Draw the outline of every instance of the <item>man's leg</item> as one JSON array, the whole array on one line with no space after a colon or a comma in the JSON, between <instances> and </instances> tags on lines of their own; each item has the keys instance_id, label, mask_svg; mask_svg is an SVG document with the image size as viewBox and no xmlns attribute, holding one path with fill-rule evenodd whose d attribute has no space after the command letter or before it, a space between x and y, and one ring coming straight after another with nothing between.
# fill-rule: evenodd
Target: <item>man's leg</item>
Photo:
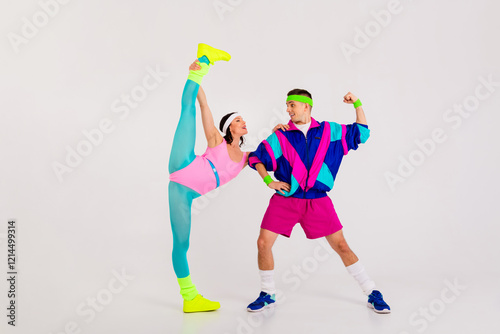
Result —
<instances>
[{"instance_id":1,"label":"man's leg","mask_svg":"<svg viewBox=\"0 0 500 334\"><path fill-rule=\"evenodd\" d=\"M359 260L358 258L348 245L343 235L342 229L336 232L325 237L331 246L337 253L341 258L345 266L347 267L355 263Z\"/></svg>"},{"instance_id":2,"label":"man's leg","mask_svg":"<svg viewBox=\"0 0 500 334\"><path fill-rule=\"evenodd\" d=\"M260 270L274 270L274 261L272 252L272 248L278 236L278 234L265 229L261 228L259 237L257 241L258 251L258 265Z\"/></svg>"},{"instance_id":3,"label":"man's leg","mask_svg":"<svg viewBox=\"0 0 500 334\"><path fill-rule=\"evenodd\" d=\"M274 261L272 252L272 248L278 236L278 234L268 230L261 228L259 237L257 241L258 251L258 260L259 272L261 280L261 292L259 297L252 303L248 305L247 310L251 312L258 312L264 310L269 305L273 304L275 301L275 294L276 292L274 278Z\"/></svg>"},{"instance_id":4,"label":"man's leg","mask_svg":"<svg viewBox=\"0 0 500 334\"><path fill-rule=\"evenodd\" d=\"M375 282L371 280L358 258L348 245L343 235L342 229L325 237L331 246L340 256L347 270L358 283L363 291L368 297L368 306L378 313L390 313L390 308L384 301L381 293L377 290L375 290Z\"/></svg>"},{"instance_id":5,"label":"man's leg","mask_svg":"<svg viewBox=\"0 0 500 334\"><path fill-rule=\"evenodd\" d=\"M265 292L270 295L275 295L276 292L274 278L274 260L272 252L272 248L278 236L278 234L268 230L261 228L260 234L257 242L258 250L258 260L259 272L261 279L261 291Z\"/></svg>"},{"instance_id":6,"label":"man's leg","mask_svg":"<svg viewBox=\"0 0 500 334\"><path fill-rule=\"evenodd\" d=\"M375 283L370 279L361 263L358 258L348 245L343 235L342 229L330 235L326 236L327 240L331 246L338 254L341 258L348 271L356 280L359 284L363 291L366 295L370 295L375 288Z\"/></svg>"},{"instance_id":7,"label":"man's leg","mask_svg":"<svg viewBox=\"0 0 500 334\"><path fill-rule=\"evenodd\" d=\"M257 243L258 249L258 258L259 272L261 279L261 291L259 297L252 303L248 305L247 310L251 312L261 311L275 302L274 264L272 248L279 234L289 237L295 224L299 221L300 213L297 209L298 206L296 202L301 200L275 194L271 197L270 202L262 221L260 233Z\"/></svg>"}]
</instances>

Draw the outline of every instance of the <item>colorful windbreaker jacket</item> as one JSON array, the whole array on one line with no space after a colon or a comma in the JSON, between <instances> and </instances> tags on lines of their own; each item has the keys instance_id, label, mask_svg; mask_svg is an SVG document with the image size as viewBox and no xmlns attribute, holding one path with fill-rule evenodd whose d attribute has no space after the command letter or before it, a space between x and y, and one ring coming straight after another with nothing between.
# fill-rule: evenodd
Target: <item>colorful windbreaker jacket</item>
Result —
<instances>
[{"instance_id":1,"label":"colorful windbreaker jacket","mask_svg":"<svg viewBox=\"0 0 500 334\"><path fill-rule=\"evenodd\" d=\"M357 150L359 143L365 143L371 133L367 125L356 123L345 125L326 121L319 123L312 118L310 127L307 133L307 139L291 120L288 124L290 128L286 131L278 130L261 143L256 150L249 155L249 166L254 169L257 163L263 163L268 171L273 171L276 179L291 185L290 192L285 192L285 196L290 197L311 199L324 197L332 188L343 157L351 150Z\"/></svg>"}]
</instances>

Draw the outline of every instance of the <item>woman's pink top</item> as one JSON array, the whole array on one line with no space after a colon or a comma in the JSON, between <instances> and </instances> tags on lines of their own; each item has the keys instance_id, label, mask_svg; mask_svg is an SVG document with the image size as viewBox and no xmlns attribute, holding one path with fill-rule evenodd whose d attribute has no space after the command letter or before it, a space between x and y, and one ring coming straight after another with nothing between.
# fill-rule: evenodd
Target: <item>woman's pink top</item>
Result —
<instances>
[{"instance_id":1,"label":"woman's pink top","mask_svg":"<svg viewBox=\"0 0 500 334\"><path fill-rule=\"evenodd\" d=\"M219 178L220 186L225 184L238 175L244 166L247 153L244 152L242 160L238 163L231 160L227 148L227 143L224 138L222 143L212 148L208 147L203 155L197 157L186 167L171 174L169 178L170 180L188 187L203 195L216 188L217 184L215 173L212 169L209 160L213 164L217 172Z\"/></svg>"}]
</instances>

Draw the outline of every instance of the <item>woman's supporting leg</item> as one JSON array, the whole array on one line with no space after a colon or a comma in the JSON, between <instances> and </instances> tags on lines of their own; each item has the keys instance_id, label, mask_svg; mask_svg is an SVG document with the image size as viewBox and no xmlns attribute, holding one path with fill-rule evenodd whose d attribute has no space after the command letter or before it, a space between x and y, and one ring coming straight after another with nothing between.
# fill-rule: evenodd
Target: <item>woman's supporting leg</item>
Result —
<instances>
[{"instance_id":1,"label":"woman's supporting leg","mask_svg":"<svg viewBox=\"0 0 500 334\"><path fill-rule=\"evenodd\" d=\"M187 258L187 252L189 248L189 243L191 224L191 208L193 199L200 196L198 193L187 187L178 183L170 181L169 186L169 201L171 225L173 236L173 244L172 259L174 270L178 279L182 279L179 283L181 286L181 293L185 299L193 299L197 294L196 288L190 281L189 277L190 273Z\"/></svg>"},{"instance_id":2,"label":"woman's supporting leg","mask_svg":"<svg viewBox=\"0 0 500 334\"><path fill-rule=\"evenodd\" d=\"M170 215L173 238L173 243L172 260L174 268L180 288L180 292L184 300L183 311L187 313L192 312L197 312L212 311L220 308L220 303L209 300L200 295L191 280L187 258L187 253L189 246L189 242L191 222L191 207L193 199L200 196L198 193L187 187L172 181L169 184L169 199Z\"/></svg>"}]
</instances>

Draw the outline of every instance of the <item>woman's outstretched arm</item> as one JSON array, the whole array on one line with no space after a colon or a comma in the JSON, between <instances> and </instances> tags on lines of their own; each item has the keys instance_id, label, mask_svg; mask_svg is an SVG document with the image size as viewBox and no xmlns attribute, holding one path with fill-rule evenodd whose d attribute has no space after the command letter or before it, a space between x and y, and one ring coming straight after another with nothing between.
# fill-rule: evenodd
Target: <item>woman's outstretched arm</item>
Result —
<instances>
[{"instance_id":1,"label":"woman's outstretched arm","mask_svg":"<svg viewBox=\"0 0 500 334\"><path fill-rule=\"evenodd\" d=\"M205 93L201 86L200 86L197 97L200 106L203 126L208 146L210 147L214 147L218 145L222 142L222 137L215 125L212 113L208 105Z\"/></svg>"}]
</instances>

